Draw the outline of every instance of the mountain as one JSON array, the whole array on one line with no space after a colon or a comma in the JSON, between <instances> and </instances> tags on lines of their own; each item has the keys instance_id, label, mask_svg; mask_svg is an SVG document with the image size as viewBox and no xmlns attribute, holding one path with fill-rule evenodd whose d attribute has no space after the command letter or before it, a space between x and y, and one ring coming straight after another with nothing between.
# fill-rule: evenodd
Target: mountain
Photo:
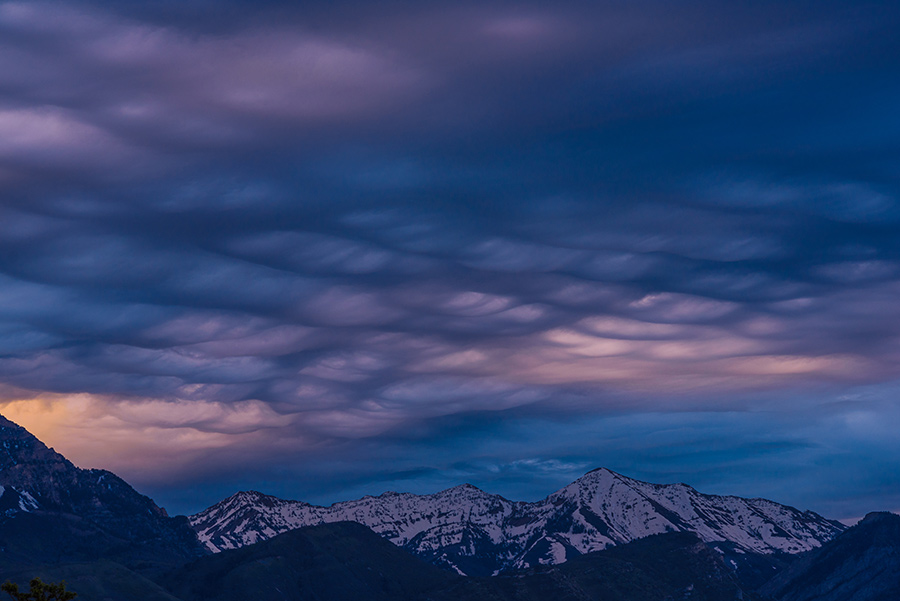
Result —
<instances>
[{"instance_id":1,"label":"mountain","mask_svg":"<svg viewBox=\"0 0 900 601\"><path fill-rule=\"evenodd\" d=\"M740 584L732 571L718 554L693 533L673 533L653 535L601 551L589 553L557 566L540 566L521 573L515 572L487 579L469 579L483 590L496 590L501 594L494 596L471 595L470 601L495 598L511 601L542 601L549 599L624 601L653 601L683 599L693 601L752 601L758 598ZM456 597L452 594L435 596L435 601L450 601Z\"/></svg>"},{"instance_id":2,"label":"mountain","mask_svg":"<svg viewBox=\"0 0 900 601\"><path fill-rule=\"evenodd\" d=\"M171 518L149 498L140 494L115 474L104 470L78 468L60 454L49 448L23 428L0 416L0 579L40 566L50 566L107 559L150 573L165 569L206 553L184 517Z\"/></svg>"},{"instance_id":3,"label":"mountain","mask_svg":"<svg viewBox=\"0 0 900 601\"><path fill-rule=\"evenodd\" d=\"M366 525L392 542L430 560L469 574L486 572L479 565L496 563L497 554L510 559L515 552L501 526L512 514L516 504L468 485L462 485L431 495L424 496L390 492L377 497L370 496L324 508L300 502L286 501L256 492L239 493L204 511L189 518L199 537L211 551L242 547L299 527L342 521L352 521Z\"/></svg>"},{"instance_id":4,"label":"mountain","mask_svg":"<svg viewBox=\"0 0 900 601\"><path fill-rule=\"evenodd\" d=\"M779 601L895 601L900 598L900 516L890 513L881 512L868 514L860 523L844 532L831 541L805 555L788 569L777 576L761 590L766 594Z\"/></svg>"},{"instance_id":5,"label":"mountain","mask_svg":"<svg viewBox=\"0 0 900 601\"><path fill-rule=\"evenodd\" d=\"M466 484L427 496L392 492L324 507L284 500L254 492L241 492L189 518L201 541L213 552L242 547L299 527L342 521L357 521L427 561L473 576L496 574L508 570L559 564L584 554L665 532L691 532L715 547L737 567L745 556L794 554L814 549L845 529L842 524L766 500L702 494L684 484L658 485L641 482L602 468L593 471L539 502L513 502Z\"/></svg>"},{"instance_id":6,"label":"mountain","mask_svg":"<svg viewBox=\"0 0 900 601\"><path fill-rule=\"evenodd\" d=\"M652 536L600 552L586 554L560 566L542 566L523 572L484 578L462 577L429 565L352 521L295 529L262 542L200 559L178 570L166 580L171 593L182 601L236 601L246 599L275 599L293 601L312 599L335 601L366 599L379 601L535 601L550 599L581 601L600 599L607 601L659 601L665 599L686 599L696 601L729 601L754 598L741 588L720 556L691 533L674 533Z\"/></svg>"},{"instance_id":7,"label":"mountain","mask_svg":"<svg viewBox=\"0 0 900 601\"><path fill-rule=\"evenodd\" d=\"M449 587L457 578L454 574L430 565L391 544L360 524L348 522L330 524L294 530L260 543L200 559L183 567L167 578L167 585L173 595L184 601L242 601L247 599L300 600L312 599L333 601L364 599L374 601L421 599L427 592Z\"/></svg>"}]
</instances>

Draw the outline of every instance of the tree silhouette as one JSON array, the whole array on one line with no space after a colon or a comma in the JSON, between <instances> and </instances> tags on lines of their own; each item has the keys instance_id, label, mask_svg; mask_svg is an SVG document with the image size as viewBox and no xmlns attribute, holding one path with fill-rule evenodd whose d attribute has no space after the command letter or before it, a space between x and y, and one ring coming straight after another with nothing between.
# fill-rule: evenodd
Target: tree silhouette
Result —
<instances>
[{"instance_id":1,"label":"tree silhouette","mask_svg":"<svg viewBox=\"0 0 900 601\"><path fill-rule=\"evenodd\" d=\"M58 583L45 583L39 578L33 578L30 583L30 589L27 593L19 590L18 585L9 581L5 582L0 588L3 591L7 593L16 601L70 601L76 597L77 593L70 591L66 591L65 584L65 580Z\"/></svg>"}]
</instances>

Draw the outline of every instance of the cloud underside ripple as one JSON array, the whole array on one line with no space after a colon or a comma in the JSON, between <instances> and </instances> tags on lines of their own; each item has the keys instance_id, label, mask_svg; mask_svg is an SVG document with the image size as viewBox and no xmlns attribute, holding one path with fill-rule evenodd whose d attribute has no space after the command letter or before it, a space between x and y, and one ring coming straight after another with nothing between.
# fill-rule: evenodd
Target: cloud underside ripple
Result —
<instances>
[{"instance_id":1,"label":"cloud underside ripple","mask_svg":"<svg viewBox=\"0 0 900 601\"><path fill-rule=\"evenodd\" d=\"M0 407L80 462L117 469L180 507L175 487L199 481L192 494L210 501L232 486L265 478L291 495L312 494L314 480L338 494L386 485L428 488L466 478L537 496L514 482L563 484L580 470L611 462L637 476L699 480L754 495L747 482L773 464L771 491L850 514L881 493L892 465L874 458L896 450L897 437L876 427L895 413L890 398L900 371L900 207L898 203L898 10L873 4L826 3L812 14L803 3L583 5L433 3L374 11L364 5L250 6L232 2L212 16L202 4L157 9L124 3L3 2L0 6ZM799 465L838 466L865 491L859 502L836 490L789 492Z\"/></svg>"}]
</instances>

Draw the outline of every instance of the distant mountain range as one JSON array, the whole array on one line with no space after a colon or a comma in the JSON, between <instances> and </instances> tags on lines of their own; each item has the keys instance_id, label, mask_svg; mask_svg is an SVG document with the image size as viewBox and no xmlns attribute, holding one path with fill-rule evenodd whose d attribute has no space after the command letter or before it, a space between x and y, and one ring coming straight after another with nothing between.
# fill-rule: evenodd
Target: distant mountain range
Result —
<instances>
[{"instance_id":1,"label":"distant mountain range","mask_svg":"<svg viewBox=\"0 0 900 601\"><path fill-rule=\"evenodd\" d=\"M900 516L877 512L850 529L823 517L769 501L702 494L683 484L654 486L600 468L536 503L513 502L465 484L433 495L387 494L321 507L255 493L240 493L190 518L167 516L164 510L109 471L79 469L22 428L0 417L0 582L8 578L25 585L34 575L49 580L66 579L81 601L227 601L234 599L421 601L534 601L539 599L625 601L695 600L699 601L895 601L900 598Z\"/></svg>"},{"instance_id":2,"label":"distant mountain range","mask_svg":"<svg viewBox=\"0 0 900 601\"><path fill-rule=\"evenodd\" d=\"M321 507L297 501L289 501L255 492L241 492L189 518L201 541L213 552L245 546L300 527L343 521L357 521L429 562L466 575L481 576L544 565L556 565L583 554L667 532L692 532L724 553L736 564L747 554L795 554L817 548L846 528L840 523L767 500L701 494L685 484L657 485L631 479L606 469L596 469L539 502L514 502L466 484L431 495L392 493Z\"/></svg>"},{"instance_id":3,"label":"distant mountain range","mask_svg":"<svg viewBox=\"0 0 900 601\"><path fill-rule=\"evenodd\" d=\"M790 566L761 587L752 587L741 580L720 552L689 531L653 535L580 556L557 566L539 566L489 577L463 577L427 564L356 523L341 522L292 530L266 541L200 558L170 576L169 588L179 601L240 601L253 598L296 600L313 599L336 601L363 599L375 601L661 601L897 601L900 597L900 515L876 513L817 548L794 557Z\"/></svg>"}]
</instances>

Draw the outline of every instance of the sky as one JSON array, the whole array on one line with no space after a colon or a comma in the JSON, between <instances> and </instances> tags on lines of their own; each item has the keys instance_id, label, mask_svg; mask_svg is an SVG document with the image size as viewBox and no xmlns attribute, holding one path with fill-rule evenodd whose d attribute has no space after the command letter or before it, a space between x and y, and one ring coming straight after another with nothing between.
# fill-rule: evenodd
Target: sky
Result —
<instances>
[{"instance_id":1,"label":"sky","mask_svg":"<svg viewBox=\"0 0 900 601\"><path fill-rule=\"evenodd\" d=\"M576 1L256 2L189 0L0 2L0 411L82 466L111 469L174 513L194 513L239 490L252 489L320 504L391 490L430 493L465 482L516 500L538 500L597 466L650 482L685 482L704 492L768 498L844 520L900 505L900 5L890 1Z\"/></svg>"}]
</instances>

